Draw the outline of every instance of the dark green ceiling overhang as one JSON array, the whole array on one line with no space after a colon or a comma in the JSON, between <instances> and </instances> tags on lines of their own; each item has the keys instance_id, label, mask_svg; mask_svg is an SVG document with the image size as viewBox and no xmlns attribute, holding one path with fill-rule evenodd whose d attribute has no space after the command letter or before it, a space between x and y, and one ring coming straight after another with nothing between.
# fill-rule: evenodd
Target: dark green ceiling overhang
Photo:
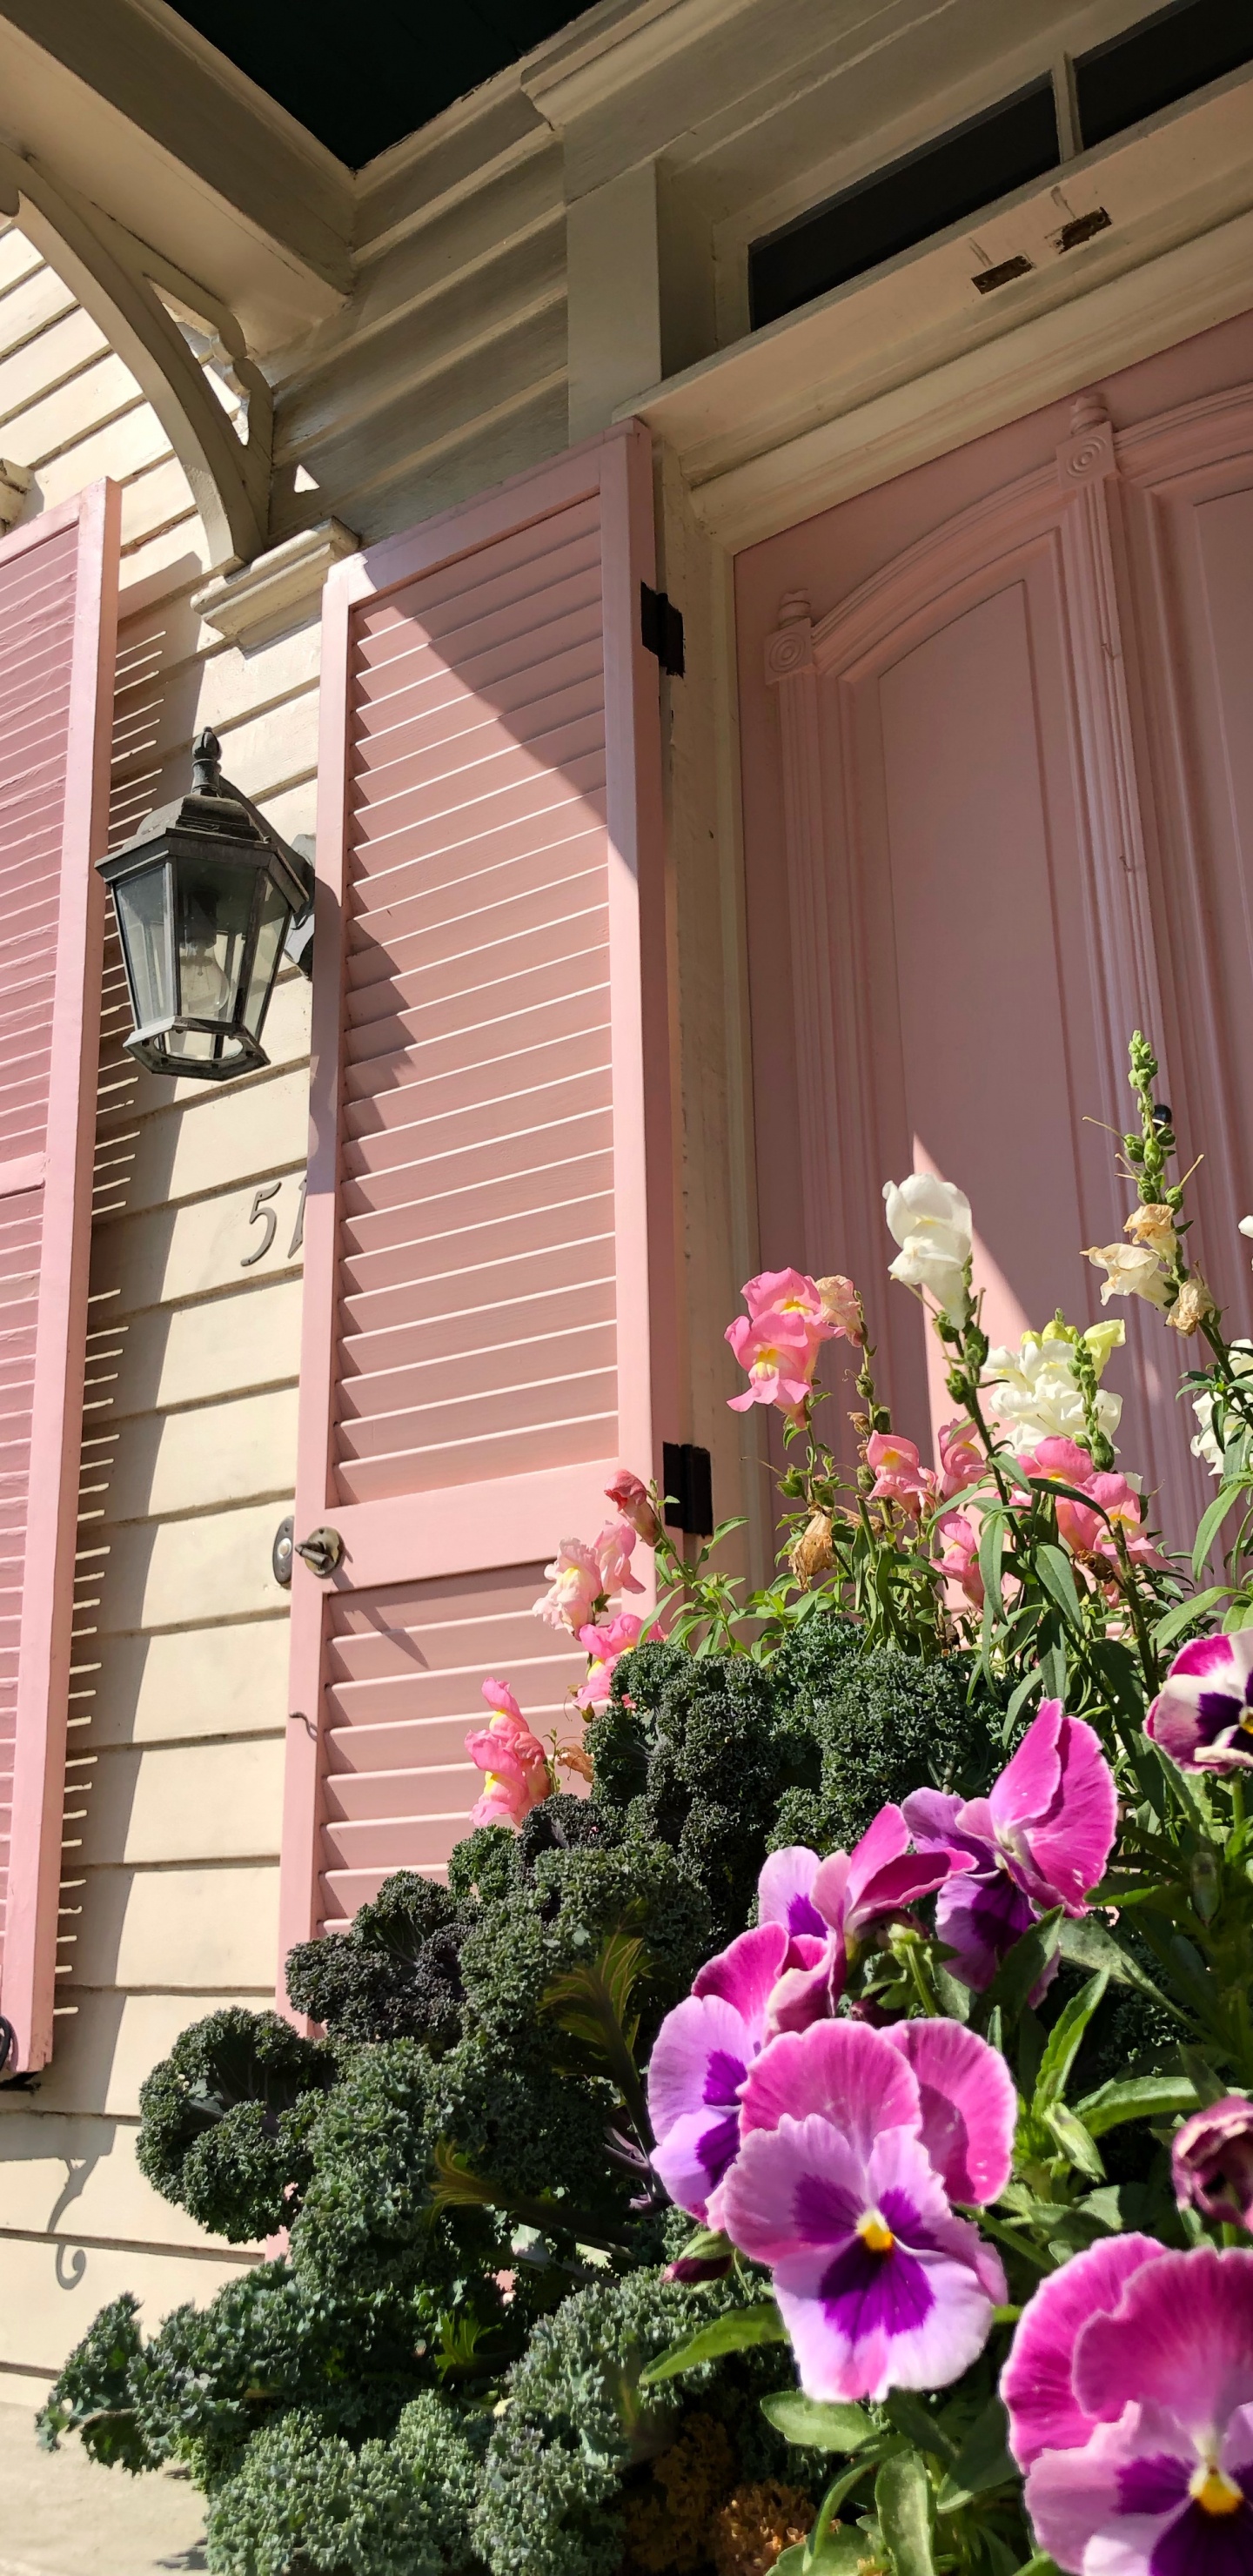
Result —
<instances>
[{"instance_id":1,"label":"dark green ceiling overhang","mask_svg":"<svg viewBox=\"0 0 1253 2576\"><path fill-rule=\"evenodd\" d=\"M356 8L337 0L215 0L175 0L177 12L350 167L356 168L413 131L583 13L567 0L368 0Z\"/></svg>"}]
</instances>

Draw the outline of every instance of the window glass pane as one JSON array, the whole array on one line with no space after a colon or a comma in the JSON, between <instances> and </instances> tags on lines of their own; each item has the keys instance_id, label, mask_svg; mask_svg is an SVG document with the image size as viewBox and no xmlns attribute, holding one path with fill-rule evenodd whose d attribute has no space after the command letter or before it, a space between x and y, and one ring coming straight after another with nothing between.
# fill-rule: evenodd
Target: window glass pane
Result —
<instances>
[{"instance_id":1,"label":"window glass pane","mask_svg":"<svg viewBox=\"0 0 1253 2576\"><path fill-rule=\"evenodd\" d=\"M175 1005L169 930L168 863L159 863L116 884L113 889L119 928L130 977L132 1005L137 1026L144 1027L173 1017Z\"/></svg>"},{"instance_id":2,"label":"window glass pane","mask_svg":"<svg viewBox=\"0 0 1253 2576\"><path fill-rule=\"evenodd\" d=\"M1253 9L1247 0L1175 0L1175 4L1159 11L1107 43L1076 59L1074 66L1076 96L1082 140L1089 147L1138 122L1253 58Z\"/></svg>"},{"instance_id":3,"label":"window glass pane","mask_svg":"<svg viewBox=\"0 0 1253 2576\"><path fill-rule=\"evenodd\" d=\"M1059 147L1052 84L1046 80L860 183L749 248L749 279L752 325L757 328L923 240L1058 165Z\"/></svg>"}]
</instances>

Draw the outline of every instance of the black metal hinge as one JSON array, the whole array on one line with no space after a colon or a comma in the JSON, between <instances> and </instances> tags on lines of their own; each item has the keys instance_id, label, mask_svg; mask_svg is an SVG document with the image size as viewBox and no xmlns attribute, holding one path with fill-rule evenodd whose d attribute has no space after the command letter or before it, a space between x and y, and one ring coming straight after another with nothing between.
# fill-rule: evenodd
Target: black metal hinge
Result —
<instances>
[{"instance_id":1,"label":"black metal hinge","mask_svg":"<svg viewBox=\"0 0 1253 2576\"><path fill-rule=\"evenodd\" d=\"M664 591L655 591L641 581L641 640L645 648L657 658L663 671L671 676L683 677L685 668L683 615L671 602Z\"/></svg>"},{"instance_id":2,"label":"black metal hinge","mask_svg":"<svg viewBox=\"0 0 1253 2576\"><path fill-rule=\"evenodd\" d=\"M677 1527L685 1533L702 1537L712 1536L714 1527L712 1503L711 1458L708 1450L695 1444L665 1442L663 1446L663 1473L666 1502L664 1515L667 1526Z\"/></svg>"}]
</instances>

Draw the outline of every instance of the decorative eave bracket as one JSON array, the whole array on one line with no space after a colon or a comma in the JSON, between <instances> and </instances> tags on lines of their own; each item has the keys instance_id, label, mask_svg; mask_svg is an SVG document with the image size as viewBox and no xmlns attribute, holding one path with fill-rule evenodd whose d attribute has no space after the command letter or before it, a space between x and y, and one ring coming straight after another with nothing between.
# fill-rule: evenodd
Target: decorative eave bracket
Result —
<instances>
[{"instance_id":1,"label":"decorative eave bracket","mask_svg":"<svg viewBox=\"0 0 1253 2576\"><path fill-rule=\"evenodd\" d=\"M190 483L215 567L250 562L266 544L271 464L272 400L269 384L247 355L239 326L216 300L105 214L49 175L43 165L0 142L0 210L17 222L106 336L149 400ZM159 285L204 319L229 355L236 379L248 398L248 440L242 443L195 355L156 291Z\"/></svg>"}]
</instances>

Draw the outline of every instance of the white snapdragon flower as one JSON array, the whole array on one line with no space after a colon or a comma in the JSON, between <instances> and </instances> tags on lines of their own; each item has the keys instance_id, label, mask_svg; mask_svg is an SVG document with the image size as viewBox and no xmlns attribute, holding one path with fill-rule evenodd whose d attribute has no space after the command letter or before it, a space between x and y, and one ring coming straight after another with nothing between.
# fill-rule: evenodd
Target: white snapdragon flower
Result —
<instances>
[{"instance_id":1,"label":"white snapdragon flower","mask_svg":"<svg viewBox=\"0 0 1253 2576\"><path fill-rule=\"evenodd\" d=\"M1193 1400L1193 1411L1199 1426L1198 1432L1190 1444L1193 1455L1203 1462L1215 1479L1221 1478L1223 1467L1223 1444L1215 1432L1213 1419L1214 1401L1212 1394L1203 1393ZM1234 1375L1243 1378L1253 1375L1253 1343L1238 1342L1231 1345L1231 1358ZM1253 1220L1248 1220L1248 1230L1253 1234Z\"/></svg>"},{"instance_id":2,"label":"white snapdragon flower","mask_svg":"<svg viewBox=\"0 0 1253 2576\"><path fill-rule=\"evenodd\" d=\"M972 1245L970 1204L963 1191L931 1174L914 1172L901 1183L883 1185L887 1226L901 1249L889 1268L889 1275L900 1283L928 1290L943 1314L955 1324L963 1324L971 1313L965 1272Z\"/></svg>"},{"instance_id":3,"label":"white snapdragon flower","mask_svg":"<svg viewBox=\"0 0 1253 2576\"><path fill-rule=\"evenodd\" d=\"M1149 1244L1115 1244L1085 1248L1084 1256L1094 1267L1103 1268L1108 1274L1101 1287L1102 1304L1107 1303L1112 1294L1141 1296L1163 1312L1171 1305L1170 1283L1157 1253Z\"/></svg>"},{"instance_id":4,"label":"white snapdragon flower","mask_svg":"<svg viewBox=\"0 0 1253 2576\"><path fill-rule=\"evenodd\" d=\"M987 1369L992 1404L1017 1455L1026 1456L1047 1436L1084 1440L1086 1428L1082 1396L1074 1370L1073 1339L1050 1324L1042 1334L1026 1332L1017 1351L1004 1345L990 1351ZM1125 1339L1124 1327L1119 1323L1093 1327L1082 1337L1091 1354L1098 1380L1111 1351ZM1098 1428L1112 1441L1121 1418L1122 1398L1102 1388L1096 1398Z\"/></svg>"}]
</instances>

